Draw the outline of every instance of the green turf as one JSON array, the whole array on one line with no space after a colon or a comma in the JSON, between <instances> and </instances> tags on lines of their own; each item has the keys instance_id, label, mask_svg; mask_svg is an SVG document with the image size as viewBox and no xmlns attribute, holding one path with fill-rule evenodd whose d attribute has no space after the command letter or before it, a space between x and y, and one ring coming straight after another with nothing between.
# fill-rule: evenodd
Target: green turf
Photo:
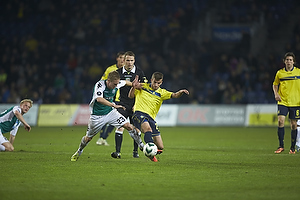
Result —
<instances>
[{"instance_id":1,"label":"green turf","mask_svg":"<svg viewBox=\"0 0 300 200\"><path fill-rule=\"evenodd\" d=\"M264 199L299 199L299 193L298 189L300 160L299 155L288 155L288 149L290 142L290 130L286 129L286 151L278 155L273 153L278 144L277 139L276 128L210 127L185 127L161 128L165 149L164 153L160 155L158 163L153 163L140 153L140 159L132 158L132 141L126 131L124 135L121 159L114 159L109 156L114 149L114 134L107 139L111 146L99 146L95 144L98 134L85 149L82 155L77 162L71 162L70 157L77 149L81 138L85 133L86 127L39 128L34 126L29 134L21 128L16 138L15 145L15 152L0 152L1 174L0 199L6 200L13 199L41 199L45 200L50 199L111 199L115 200L156 199L164 200L169 199L210 199L227 200L244 199Z\"/></svg>"}]
</instances>

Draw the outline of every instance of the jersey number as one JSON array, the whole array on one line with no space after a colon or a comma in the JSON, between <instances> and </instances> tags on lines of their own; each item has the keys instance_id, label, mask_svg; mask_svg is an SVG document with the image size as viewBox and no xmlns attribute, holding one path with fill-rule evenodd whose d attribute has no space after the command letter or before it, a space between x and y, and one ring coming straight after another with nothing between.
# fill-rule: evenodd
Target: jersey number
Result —
<instances>
[{"instance_id":1,"label":"jersey number","mask_svg":"<svg viewBox=\"0 0 300 200\"><path fill-rule=\"evenodd\" d=\"M120 125L121 124L126 120L124 117L119 117L121 118L117 119L117 121Z\"/></svg>"}]
</instances>

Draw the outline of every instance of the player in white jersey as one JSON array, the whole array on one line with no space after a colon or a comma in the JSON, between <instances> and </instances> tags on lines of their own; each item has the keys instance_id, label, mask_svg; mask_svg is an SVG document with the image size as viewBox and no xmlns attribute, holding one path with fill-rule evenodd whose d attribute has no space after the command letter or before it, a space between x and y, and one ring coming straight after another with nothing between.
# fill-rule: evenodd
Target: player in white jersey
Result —
<instances>
[{"instance_id":1,"label":"player in white jersey","mask_svg":"<svg viewBox=\"0 0 300 200\"><path fill-rule=\"evenodd\" d=\"M296 142L296 149L298 153L300 150L300 120L298 120L297 123L297 133L298 131Z\"/></svg>"},{"instance_id":2,"label":"player in white jersey","mask_svg":"<svg viewBox=\"0 0 300 200\"><path fill-rule=\"evenodd\" d=\"M96 83L94 87L93 96L91 101L89 105L91 113L90 117L87 131L85 136L81 140L78 150L71 156L71 161L77 161L79 157L82 153L84 148L101 129L107 124L113 125L118 128L123 127L128 130L130 134L138 137L138 133L136 131L127 119L121 114L117 110L117 108L121 108L125 109L125 107L121 105L117 105L113 103L114 97L118 89L119 88L126 85L128 86L132 86L132 83L128 81L120 81L120 76L117 71L113 71L109 73L107 80L101 80ZM141 141L140 137L138 141ZM138 138L134 138L135 140ZM138 77L135 78L138 79Z\"/></svg>"},{"instance_id":3,"label":"player in white jersey","mask_svg":"<svg viewBox=\"0 0 300 200\"><path fill-rule=\"evenodd\" d=\"M30 131L31 129L30 125L27 123L23 117L24 114L28 112L31 107L32 107L33 101L29 99L25 99L21 101L19 106L13 106L6 110L1 113L0 114L0 151L14 151L14 149L13 145L18 129L20 125L20 122L23 123L25 130ZM6 133L7 133L10 132L10 136L9 140L2 135Z\"/></svg>"}]
</instances>

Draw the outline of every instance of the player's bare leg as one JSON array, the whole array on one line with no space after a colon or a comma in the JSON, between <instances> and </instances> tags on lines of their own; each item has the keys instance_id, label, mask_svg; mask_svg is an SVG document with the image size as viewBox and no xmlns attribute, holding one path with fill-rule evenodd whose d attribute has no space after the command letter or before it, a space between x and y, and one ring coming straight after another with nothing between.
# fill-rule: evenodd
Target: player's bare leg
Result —
<instances>
[{"instance_id":1,"label":"player's bare leg","mask_svg":"<svg viewBox=\"0 0 300 200\"><path fill-rule=\"evenodd\" d=\"M157 135L159 136L154 136L153 139L154 142L158 148L157 154L161 154L163 151L164 147L163 142L161 136L162 135Z\"/></svg>"}]
</instances>

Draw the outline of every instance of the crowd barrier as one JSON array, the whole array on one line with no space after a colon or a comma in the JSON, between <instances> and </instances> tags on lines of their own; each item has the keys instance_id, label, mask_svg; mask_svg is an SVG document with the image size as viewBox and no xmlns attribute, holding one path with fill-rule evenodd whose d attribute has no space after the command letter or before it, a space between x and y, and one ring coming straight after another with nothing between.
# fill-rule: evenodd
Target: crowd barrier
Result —
<instances>
[{"instance_id":1,"label":"crowd barrier","mask_svg":"<svg viewBox=\"0 0 300 200\"><path fill-rule=\"evenodd\" d=\"M239 105L201 105L163 104L156 118L157 122L160 127L167 126L277 126L277 104L263 104ZM30 111L24 115L25 120L32 126L66 126L87 125L90 113L88 105L70 104L46 104L38 105L34 104ZM0 104L0 113L14 104ZM285 121L286 125L289 124L288 120Z\"/></svg>"}]
</instances>

